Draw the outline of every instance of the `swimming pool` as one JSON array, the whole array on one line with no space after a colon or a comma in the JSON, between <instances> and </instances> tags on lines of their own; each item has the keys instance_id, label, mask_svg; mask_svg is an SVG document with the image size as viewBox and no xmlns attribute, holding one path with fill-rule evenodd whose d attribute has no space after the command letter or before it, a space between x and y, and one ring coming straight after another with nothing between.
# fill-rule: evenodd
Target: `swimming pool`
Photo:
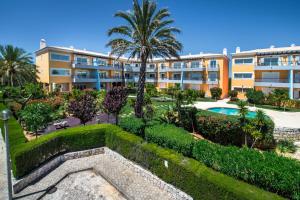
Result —
<instances>
[{"instance_id":1,"label":"swimming pool","mask_svg":"<svg viewBox=\"0 0 300 200\"><path fill-rule=\"evenodd\" d=\"M239 109L233 108L218 107L215 107L207 109L209 111L222 114L229 115L239 115ZM255 118L256 116L256 112L249 111L246 116L249 118Z\"/></svg>"}]
</instances>

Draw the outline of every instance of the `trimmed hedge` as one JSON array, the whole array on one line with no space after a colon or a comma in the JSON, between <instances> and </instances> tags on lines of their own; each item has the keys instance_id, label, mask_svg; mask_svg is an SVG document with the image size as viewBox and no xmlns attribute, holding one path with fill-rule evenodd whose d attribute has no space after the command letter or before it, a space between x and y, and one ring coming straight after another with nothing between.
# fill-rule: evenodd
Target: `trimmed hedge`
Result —
<instances>
[{"instance_id":1,"label":"trimmed hedge","mask_svg":"<svg viewBox=\"0 0 300 200\"><path fill-rule=\"evenodd\" d=\"M157 125L147 128L145 132L145 139L149 142L155 143L159 145L160 146L168 148L173 149L178 152L190 157L192 155L192 151L194 143L194 139L192 135L191 135L185 130L176 126L168 124L160 124L162 125Z\"/></svg>"},{"instance_id":2,"label":"trimmed hedge","mask_svg":"<svg viewBox=\"0 0 300 200\"><path fill-rule=\"evenodd\" d=\"M63 130L57 131L34 140L33 141L15 146L13 151L11 155L12 161L12 167L14 176L18 178L23 176L54 156L64 152L72 151L76 151L98 147L105 146L105 138L104 129L111 129L116 128L108 125L107 125L92 125L86 126L75 127Z\"/></svg>"},{"instance_id":3,"label":"trimmed hedge","mask_svg":"<svg viewBox=\"0 0 300 200\"><path fill-rule=\"evenodd\" d=\"M111 149L121 154L126 158L136 162L158 176L165 181L181 189L190 195L195 199L246 199L253 200L255 199L260 200L262 199L267 200L284 199L277 195L260 189L256 187L217 172L209 168L197 161L177 153L175 151L162 148L154 144L145 143L142 138L126 132L115 130L107 132L106 137L106 145ZM168 160L168 168L165 167L164 162Z\"/></svg>"},{"instance_id":4,"label":"trimmed hedge","mask_svg":"<svg viewBox=\"0 0 300 200\"><path fill-rule=\"evenodd\" d=\"M16 119L12 116L11 117L8 121L9 137L10 147L10 151L12 152L15 145L23 144L23 143L27 142L27 140L23 133L23 130L21 126ZM2 120L0 120L0 126L2 130L2 134L3 138L5 137L4 128L4 124ZM0 103L0 111L1 111L7 108L3 103Z\"/></svg>"},{"instance_id":5,"label":"trimmed hedge","mask_svg":"<svg viewBox=\"0 0 300 200\"><path fill-rule=\"evenodd\" d=\"M144 133L145 126L141 118L131 117L123 117L120 119L119 126L122 128L126 131L136 134L136 135L141 136L143 137Z\"/></svg>"},{"instance_id":6,"label":"trimmed hedge","mask_svg":"<svg viewBox=\"0 0 300 200\"><path fill-rule=\"evenodd\" d=\"M266 190L271 191L292 199L300 199L300 164L299 162L285 157L279 156L271 152L261 152L246 148L226 147L203 140L197 142L194 147L193 154L195 158L209 167L228 175L255 185Z\"/></svg>"}]
</instances>

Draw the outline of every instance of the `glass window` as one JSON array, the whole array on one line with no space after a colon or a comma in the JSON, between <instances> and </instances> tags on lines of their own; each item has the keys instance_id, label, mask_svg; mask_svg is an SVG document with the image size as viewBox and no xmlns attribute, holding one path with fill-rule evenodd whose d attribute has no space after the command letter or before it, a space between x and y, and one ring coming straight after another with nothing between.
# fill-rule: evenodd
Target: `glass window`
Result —
<instances>
[{"instance_id":1,"label":"glass window","mask_svg":"<svg viewBox=\"0 0 300 200\"><path fill-rule=\"evenodd\" d=\"M76 71L76 76L79 78L87 78L88 76L88 72L86 71Z\"/></svg>"},{"instance_id":2,"label":"glass window","mask_svg":"<svg viewBox=\"0 0 300 200\"><path fill-rule=\"evenodd\" d=\"M173 62L173 67L176 68L181 68L181 62L175 62L174 64Z\"/></svg>"},{"instance_id":3,"label":"glass window","mask_svg":"<svg viewBox=\"0 0 300 200\"><path fill-rule=\"evenodd\" d=\"M209 73L208 74L208 79L211 81L216 81L217 79L217 72L211 72Z\"/></svg>"},{"instance_id":4,"label":"glass window","mask_svg":"<svg viewBox=\"0 0 300 200\"><path fill-rule=\"evenodd\" d=\"M246 59L242 58L244 59L235 59L235 64L252 64L253 63L253 59L251 58L244 58Z\"/></svg>"},{"instance_id":5,"label":"glass window","mask_svg":"<svg viewBox=\"0 0 300 200\"><path fill-rule=\"evenodd\" d=\"M216 67L217 65L217 61L215 60L211 60L210 63L210 67Z\"/></svg>"},{"instance_id":6,"label":"glass window","mask_svg":"<svg viewBox=\"0 0 300 200\"><path fill-rule=\"evenodd\" d=\"M50 56L51 60L61 61L65 61L66 63L66 61L70 61L70 56L68 55L63 54L51 53Z\"/></svg>"},{"instance_id":7,"label":"glass window","mask_svg":"<svg viewBox=\"0 0 300 200\"><path fill-rule=\"evenodd\" d=\"M88 63L88 59L84 57L76 57L76 60L77 64L87 64Z\"/></svg>"},{"instance_id":8,"label":"glass window","mask_svg":"<svg viewBox=\"0 0 300 200\"><path fill-rule=\"evenodd\" d=\"M241 93L246 93L250 88L234 87L234 90Z\"/></svg>"},{"instance_id":9,"label":"glass window","mask_svg":"<svg viewBox=\"0 0 300 200\"><path fill-rule=\"evenodd\" d=\"M278 65L279 58L277 57L271 57L267 58L261 58L262 65L266 66L273 65Z\"/></svg>"},{"instance_id":10,"label":"glass window","mask_svg":"<svg viewBox=\"0 0 300 200\"><path fill-rule=\"evenodd\" d=\"M99 58L93 58L93 65L96 66L106 66L107 64L106 60L103 60Z\"/></svg>"},{"instance_id":11,"label":"glass window","mask_svg":"<svg viewBox=\"0 0 300 200\"><path fill-rule=\"evenodd\" d=\"M155 67L155 65L154 64L150 64L149 67L149 68L154 69Z\"/></svg>"},{"instance_id":12,"label":"glass window","mask_svg":"<svg viewBox=\"0 0 300 200\"><path fill-rule=\"evenodd\" d=\"M234 78L237 79L251 79L253 74L251 73L234 73Z\"/></svg>"},{"instance_id":13,"label":"glass window","mask_svg":"<svg viewBox=\"0 0 300 200\"><path fill-rule=\"evenodd\" d=\"M200 62L198 61L192 61L191 64L191 68L199 68L200 66Z\"/></svg>"},{"instance_id":14,"label":"glass window","mask_svg":"<svg viewBox=\"0 0 300 200\"><path fill-rule=\"evenodd\" d=\"M51 68L51 75L56 76L70 76L71 72L70 74L70 69L60 68Z\"/></svg>"}]
</instances>

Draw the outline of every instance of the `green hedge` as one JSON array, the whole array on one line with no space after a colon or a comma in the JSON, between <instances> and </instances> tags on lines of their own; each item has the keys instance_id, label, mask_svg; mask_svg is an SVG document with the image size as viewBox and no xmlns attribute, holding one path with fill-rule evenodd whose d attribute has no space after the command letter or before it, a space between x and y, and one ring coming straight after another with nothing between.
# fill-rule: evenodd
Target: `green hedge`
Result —
<instances>
[{"instance_id":1,"label":"green hedge","mask_svg":"<svg viewBox=\"0 0 300 200\"><path fill-rule=\"evenodd\" d=\"M113 130L113 131L106 132L110 134L106 134L106 145L113 150L119 153L125 157L139 164L158 176L160 178L184 191L190 195L195 199L246 199L253 200L255 199L260 200L262 199L267 200L284 199L275 194L262 190L256 187L217 172L209 168L197 161L177 153L175 151L162 148L154 144L145 143L142 138L126 132L124 131ZM165 168L164 161L168 161L168 168Z\"/></svg>"},{"instance_id":2,"label":"green hedge","mask_svg":"<svg viewBox=\"0 0 300 200\"><path fill-rule=\"evenodd\" d=\"M50 158L63 152L71 151L75 151L93 148L98 147L105 146L105 137L104 130L109 129L107 128L114 129L109 125L92 125L86 126L75 127L63 130L57 131L53 133L49 134L27 143L22 144L15 146L13 151L11 155L12 161L12 167L15 177L21 177L28 173Z\"/></svg>"},{"instance_id":3,"label":"green hedge","mask_svg":"<svg viewBox=\"0 0 300 200\"><path fill-rule=\"evenodd\" d=\"M120 119L119 126L121 127L126 131L133 133L139 136L143 136L144 134L144 124L141 118L131 117L123 117Z\"/></svg>"},{"instance_id":4,"label":"green hedge","mask_svg":"<svg viewBox=\"0 0 300 200\"><path fill-rule=\"evenodd\" d=\"M294 160L276 155L275 153L267 152L261 152L246 148L226 147L203 140L197 142L194 147L193 155L196 159L210 167L225 174L258 186L259 187L279 194L292 199L300 199L300 163Z\"/></svg>"},{"instance_id":5,"label":"green hedge","mask_svg":"<svg viewBox=\"0 0 300 200\"><path fill-rule=\"evenodd\" d=\"M8 121L9 137L10 146L10 150L13 151L13 147L16 145L22 144L26 142L27 142L27 140L23 133L23 130L21 126L16 119L12 116L11 117ZM0 120L0 125L2 132L3 139L5 137L4 130L4 124L2 120ZM0 111L1 111L7 108L6 107L4 104L0 103Z\"/></svg>"},{"instance_id":6,"label":"green hedge","mask_svg":"<svg viewBox=\"0 0 300 200\"><path fill-rule=\"evenodd\" d=\"M192 135L191 135L185 130L176 126L168 124L162 124L153 126L147 128L145 132L145 139L149 142L155 143L159 145L160 146L168 148L173 149L182 154L187 156L191 156L194 143L194 139Z\"/></svg>"}]
</instances>

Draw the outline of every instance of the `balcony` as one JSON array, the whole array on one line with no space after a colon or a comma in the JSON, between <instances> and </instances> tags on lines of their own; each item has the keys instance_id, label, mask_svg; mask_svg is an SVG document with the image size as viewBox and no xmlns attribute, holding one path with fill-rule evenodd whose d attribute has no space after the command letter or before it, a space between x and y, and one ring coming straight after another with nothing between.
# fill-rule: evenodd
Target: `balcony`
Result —
<instances>
[{"instance_id":1,"label":"balcony","mask_svg":"<svg viewBox=\"0 0 300 200\"><path fill-rule=\"evenodd\" d=\"M265 78L263 79L255 79L255 83L254 84L255 86L268 87L289 87L289 80L288 78L284 79L270 78Z\"/></svg>"},{"instance_id":2,"label":"balcony","mask_svg":"<svg viewBox=\"0 0 300 200\"><path fill-rule=\"evenodd\" d=\"M84 69L88 69L105 70L110 70L121 71L122 69L120 65L116 65L102 64L97 65L96 63L87 62L83 63L80 63L76 61L73 61L72 66L73 68Z\"/></svg>"},{"instance_id":3,"label":"balcony","mask_svg":"<svg viewBox=\"0 0 300 200\"><path fill-rule=\"evenodd\" d=\"M157 82L157 78L150 77L146 77L146 82L152 82L150 83Z\"/></svg>"},{"instance_id":4,"label":"balcony","mask_svg":"<svg viewBox=\"0 0 300 200\"><path fill-rule=\"evenodd\" d=\"M157 70L157 68L155 67L147 67L146 70L146 72L156 72Z\"/></svg>"},{"instance_id":5,"label":"balcony","mask_svg":"<svg viewBox=\"0 0 300 200\"><path fill-rule=\"evenodd\" d=\"M207 68L208 71L219 71L219 64L215 65L208 65Z\"/></svg>"},{"instance_id":6,"label":"balcony","mask_svg":"<svg viewBox=\"0 0 300 200\"><path fill-rule=\"evenodd\" d=\"M281 62L277 61L279 62L259 62L255 63L255 70L290 70L296 67L293 65L297 63L289 62ZM300 65L299 68L300 70Z\"/></svg>"},{"instance_id":7,"label":"balcony","mask_svg":"<svg viewBox=\"0 0 300 200\"><path fill-rule=\"evenodd\" d=\"M122 77L120 76L110 76L112 77L104 76L100 76L99 79L100 77L100 82L121 82L122 81Z\"/></svg>"},{"instance_id":8,"label":"balcony","mask_svg":"<svg viewBox=\"0 0 300 200\"><path fill-rule=\"evenodd\" d=\"M219 83L219 80L215 78L208 78L208 81L207 79L206 83L211 85L215 85Z\"/></svg>"},{"instance_id":9,"label":"balcony","mask_svg":"<svg viewBox=\"0 0 300 200\"><path fill-rule=\"evenodd\" d=\"M183 81L184 84L203 84L205 82L202 78L198 77L200 78L194 78L190 77L192 78L184 78Z\"/></svg>"},{"instance_id":10,"label":"balcony","mask_svg":"<svg viewBox=\"0 0 300 200\"><path fill-rule=\"evenodd\" d=\"M90 83L97 82L97 77L95 76L82 76L74 75L76 76L72 76L72 81L75 83Z\"/></svg>"}]
</instances>

